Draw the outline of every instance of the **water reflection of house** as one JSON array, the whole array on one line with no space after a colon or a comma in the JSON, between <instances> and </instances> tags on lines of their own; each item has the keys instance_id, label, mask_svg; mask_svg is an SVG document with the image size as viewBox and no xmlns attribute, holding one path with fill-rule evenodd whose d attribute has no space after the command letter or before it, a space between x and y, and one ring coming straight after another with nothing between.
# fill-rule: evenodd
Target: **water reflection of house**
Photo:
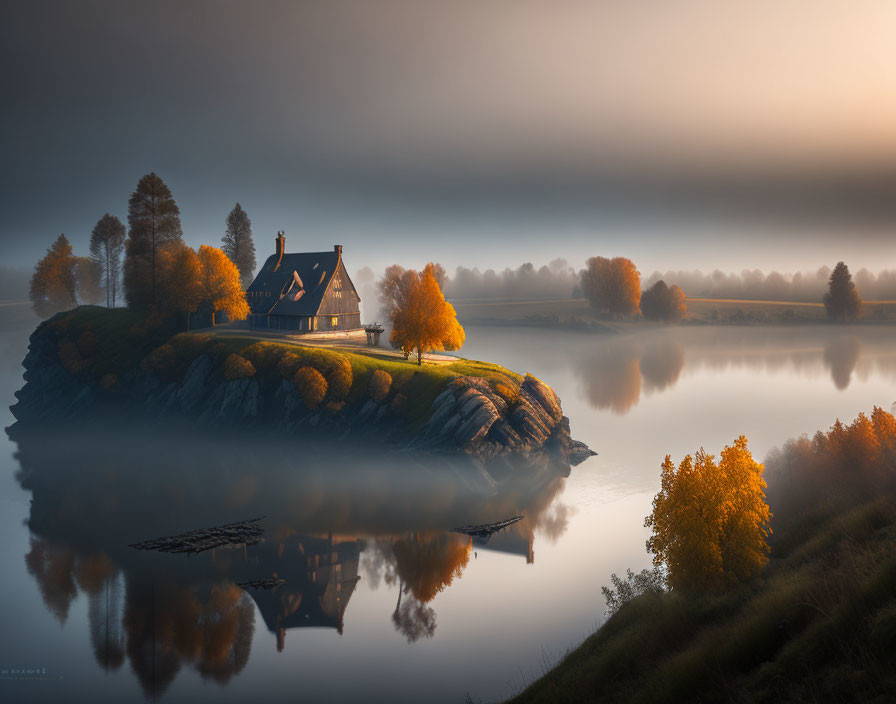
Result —
<instances>
[{"instance_id":1,"label":"water reflection of house","mask_svg":"<svg viewBox=\"0 0 896 704\"><path fill-rule=\"evenodd\" d=\"M287 629L307 627L333 628L342 634L344 614L359 577L358 573L360 550L359 541L334 542L332 536L325 538L304 535L289 537L278 543L267 543L271 547L276 547L275 554L264 557L261 563L273 565L277 577L286 581L277 588L268 590L258 589L250 590L268 629L276 635L278 652L283 650Z\"/></svg>"}]
</instances>

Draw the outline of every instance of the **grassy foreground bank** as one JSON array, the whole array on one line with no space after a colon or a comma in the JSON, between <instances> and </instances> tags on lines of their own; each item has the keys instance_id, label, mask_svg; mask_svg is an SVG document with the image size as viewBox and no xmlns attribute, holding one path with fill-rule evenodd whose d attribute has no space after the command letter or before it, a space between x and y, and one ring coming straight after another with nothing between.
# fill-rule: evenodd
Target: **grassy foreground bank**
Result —
<instances>
[{"instance_id":1,"label":"grassy foreground bank","mask_svg":"<svg viewBox=\"0 0 896 704\"><path fill-rule=\"evenodd\" d=\"M888 495L834 515L821 511L778 538L789 547L778 552L758 578L729 592L715 596L687 597L678 594L644 595L625 604L608 622L548 673L510 701L516 704L535 702L887 702L896 694L896 497Z\"/></svg>"}]
</instances>

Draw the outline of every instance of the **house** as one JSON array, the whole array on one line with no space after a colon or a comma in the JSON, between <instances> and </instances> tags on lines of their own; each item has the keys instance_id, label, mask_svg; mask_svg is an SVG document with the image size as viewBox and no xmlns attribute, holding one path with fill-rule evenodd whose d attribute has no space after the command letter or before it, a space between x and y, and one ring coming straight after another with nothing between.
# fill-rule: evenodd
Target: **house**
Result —
<instances>
[{"instance_id":1,"label":"house","mask_svg":"<svg viewBox=\"0 0 896 704\"><path fill-rule=\"evenodd\" d=\"M246 293L250 311L248 318L250 327L306 332L355 330L360 328L360 298L346 270L342 257L342 245L334 245L332 252L285 253L285 237L282 231L277 234L275 253L266 260Z\"/></svg>"}]
</instances>

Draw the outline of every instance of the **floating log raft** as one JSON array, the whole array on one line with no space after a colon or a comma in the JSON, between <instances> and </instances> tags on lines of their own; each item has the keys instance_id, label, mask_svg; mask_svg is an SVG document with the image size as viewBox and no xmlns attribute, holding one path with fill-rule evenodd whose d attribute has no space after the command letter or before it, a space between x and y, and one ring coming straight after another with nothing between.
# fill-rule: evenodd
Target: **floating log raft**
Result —
<instances>
[{"instance_id":1,"label":"floating log raft","mask_svg":"<svg viewBox=\"0 0 896 704\"><path fill-rule=\"evenodd\" d=\"M475 538L486 539L495 533L523 519L525 516L519 515L515 517L492 523L466 526L452 529L452 532L465 534Z\"/></svg>"},{"instance_id":2,"label":"floating log raft","mask_svg":"<svg viewBox=\"0 0 896 704\"><path fill-rule=\"evenodd\" d=\"M285 580L277 577L272 577L263 579L253 580L236 584L243 589L274 589L285 583Z\"/></svg>"},{"instance_id":3,"label":"floating log raft","mask_svg":"<svg viewBox=\"0 0 896 704\"><path fill-rule=\"evenodd\" d=\"M233 547L258 543L263 540L264 531L258 523L264 517L243 521L205 529L191 531L173 536L166 537L129 545L137 550L152 550L171 553L197 553L221 547Z\"/></svg>"}]
</instances>

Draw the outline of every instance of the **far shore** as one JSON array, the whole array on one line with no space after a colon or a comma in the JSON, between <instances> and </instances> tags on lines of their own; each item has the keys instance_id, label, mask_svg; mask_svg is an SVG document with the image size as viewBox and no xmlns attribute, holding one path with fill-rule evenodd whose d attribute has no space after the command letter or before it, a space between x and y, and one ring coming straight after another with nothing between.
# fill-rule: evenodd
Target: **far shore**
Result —
<instances>
[{"instance_id":1,"label":"far shore","mask_svg":"<svg viewBox=\"0 0 896 704\"><path fill-rule=\"evenodd\" d=\"M596 314L584 298L567 298L563 299L517 300L451 300L463 325L508 325L559 328L601 333L620 332L663 323L641 320L611 320ZM784 325L807 324L832 325L821 302L739 300L733 299L687 298L688 316L680 325ZM887 324L896 323L896 301L864 301L861 319L850 325Z\"/></svg>"}]
</instances>

